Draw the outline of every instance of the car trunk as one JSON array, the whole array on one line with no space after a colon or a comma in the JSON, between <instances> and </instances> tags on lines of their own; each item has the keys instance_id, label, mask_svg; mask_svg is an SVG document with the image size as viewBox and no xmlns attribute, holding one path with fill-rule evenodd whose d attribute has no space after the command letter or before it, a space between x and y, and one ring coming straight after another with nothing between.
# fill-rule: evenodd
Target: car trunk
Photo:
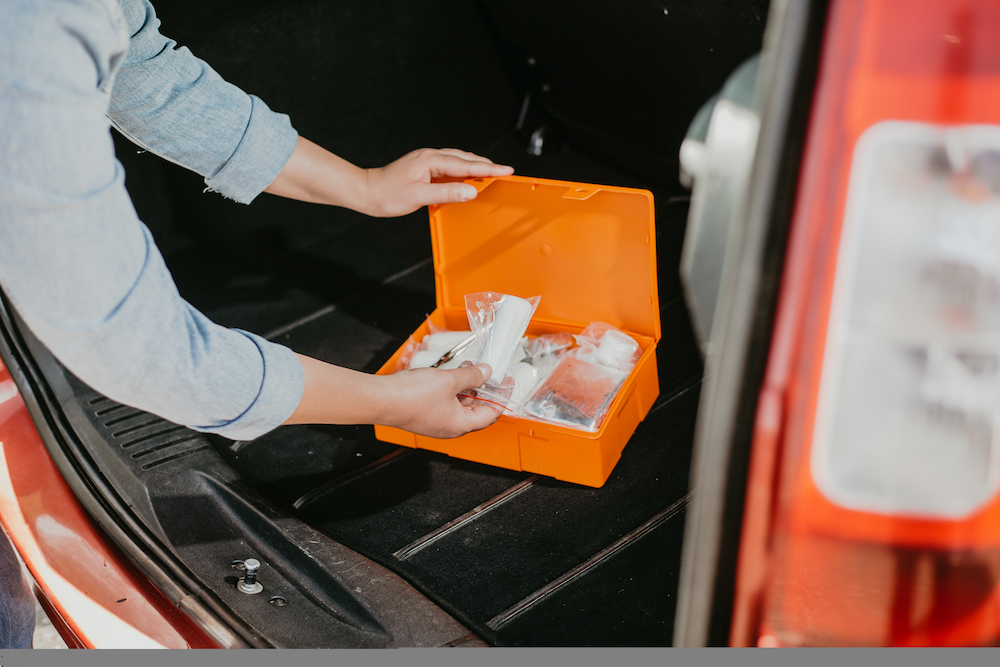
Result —
<instances>
[{"instance_id":1,"label":"car trunk","mask_svg":"<svg viewBox=\"0 0 1000 667\"><path fill-rule=\"evenodd\" d=\"M603 488L591 488L378 442L370 426L292 426L245 443L206 437L105 399L65 372L8 310L5 360L23 370L20 384L57 462L97 515L111 517L111 533L160 588L226 645L279 646L532 645L668 645L672 643L691 455L703 366L677 276L689 198L677 182L677 150L691 117L734 68L761 46L767 2L618 2L342 3L240 3L239 8L208 0L193 13L186 2L158 2L163 32L188 46L229 80L289 115L300 133L361 166L378 166L420 146L463 148L512 166L523 175L645 188L654 193L662 338L656 349L661 393ZM375 220L352 212L262 196L248 208L204 192L200 178L114 137L137 211L153 232L183 297L222 325L246 329L325 361L374 373L436 306L427 210L399 219ZM263 596L237 593L235 560L260 559Z\"/></svg>"}]
</instances>

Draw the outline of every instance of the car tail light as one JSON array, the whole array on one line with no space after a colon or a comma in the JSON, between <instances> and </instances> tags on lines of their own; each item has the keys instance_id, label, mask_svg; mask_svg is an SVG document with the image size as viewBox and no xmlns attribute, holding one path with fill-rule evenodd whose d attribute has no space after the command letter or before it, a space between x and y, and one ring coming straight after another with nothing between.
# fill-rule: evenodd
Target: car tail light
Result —
<instances>
[{"instance_id":1,"label":"car tail light","mask_svg":"<svg viewBox=\"0 0 1000 667\"><path fill-rule=\"evenodd\" d=\"M759 397L740 551L731 642L740 645L984 645L1000 643L1000 193L1000 0L831 0L765 383Z\"/></svg>"}]
</instances>

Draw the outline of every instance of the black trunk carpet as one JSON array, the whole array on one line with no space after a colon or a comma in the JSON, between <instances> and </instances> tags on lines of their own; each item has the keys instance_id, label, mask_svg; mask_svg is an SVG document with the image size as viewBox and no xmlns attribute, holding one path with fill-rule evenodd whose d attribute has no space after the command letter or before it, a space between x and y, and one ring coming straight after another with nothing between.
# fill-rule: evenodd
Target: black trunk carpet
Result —
<instances>
[{"instance_id":1,"label":"black trunk carpet","mask_svg":"<svg viewBox=\"0 0 1000 667\"><path fill-rule=\"evenodd\" d=\"M165 32L211 63L223 76L288 114L302 135L363 166L379 166L414 148L456 146L514 166L521 175L650 188L656 197L658 268L663 336L657 351L661 394L604 487L594 489L377 442L370 427L286 426L252 442L216 441L221 452L250 484L342 543L394 569L489 642L508 645L667 645L671 643L692 444L702 369L677 274L688 205L671 172L643 179L592 157L551 132L540 157L525 152L524 129L513 131L524 94L516 91L476 3L387 3L243 2L235 12L229 4L162 0L156 3ZM138 213L152 231L183 296L217 322L253 331L308 355L356 369L375 371L434 308L434 280L426 209L398 220L374 220L346 210L299 203L264 195L247 208L203 192L202 178L137 150L119 137L116 145Z\"/></svg>"},{"instance_id":2,"label":"black trunk carpet","mask_svg":"<svg viewBox=\"0 0 1000 667\"><path fill-rule=\"evenodd\" d=\"M691 449L702 369L677 275L688 201L674 191L653 189L656 200L658 269L663 337L657 349L661 394L648 417L639 426L606 486L594 489L378 442L371 427L285 426L255 441L236 443L218 439L219 450L246 480L333 538L399 573L488 642L503 645L669 645L672 639ZM237 247L222 254L212 242L184 242L184 233L160 243L183 296L218 322L255 331L308 356L374 373L435 307L433 268L426 210L400 220L373 220L345 213L322 233L277 242L268 256ZM642 183L568 148L538 157L528 155L512 138L500 137L487 154L527 175L642 188ZM458 519L464 522L436 539L434 533ZM487 511L469 512L500 497Z\"/></svg>"},{"instance_id":3,"label":"black trunk carpet","mask_svg":"<svg viewBox=\"0 0 1000 667\"><path fill-rule=\"evenodd\" d=\"M247 480L333 538L400 573L487 641L503 645L667 645L671 643L691 451L702 367L675 275L687 203L665 195L657 199L662 338L657 349L661 395L630 441L609 481L600 490L377 442L370 427L295 426L281 428L251 443L220 443L220 449ZM323 294L329 304L271 332L272 338L298 351L337 364L368 371L376 371L434 307L433 272L428 249L424 258L406 255L398 265L385 261L376 272L368 262L355 270L369 272L350 294ZM308 252L324 252L334 266L365 261L359 252L332 243ZM378 243L377 232L368 227L348 232Z\"/></svg>"}]
</instances>

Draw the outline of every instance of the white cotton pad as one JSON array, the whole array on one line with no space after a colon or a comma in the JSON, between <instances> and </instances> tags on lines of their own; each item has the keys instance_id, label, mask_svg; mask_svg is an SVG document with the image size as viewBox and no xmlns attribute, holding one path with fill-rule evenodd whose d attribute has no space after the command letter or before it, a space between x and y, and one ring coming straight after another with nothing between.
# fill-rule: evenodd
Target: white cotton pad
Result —
<instances>
[{"instance_id":1,"label":"white cotton pad","mask_svg":"<svg viewBox=\"0 0 1000 667\"><path fill-rule=\"evenodd\" d=\"M441 365L440 368L445 369L450 369L457 368L466 361L475 363L481 350L481 343L478 338L451 360Z\"/></svg>"},{"instance_id":2,"label":"white cotton pad","mask_svg":"<svg viewBox=\"0 0 1000 667\"><path fill-rule=\"evenodd\" d=\"M424 338L422 342L425 350L432 352L437 352L439 358L446 352L450 350L460 343L465 340L471 335L471 331L450 331L430 334Z\"/></svg>"},{"instance_id":3,"label":"white cotton pad","mask_svg":"<svg viewBox=\"0 0 1000 667\"><path fill-rule=\"evenodd\" d=\"M516 348L524 335L533 312L533 306L524 299L510 295L505 295L497 304L493 324L480 361L489 364L493 370L490 382L499 384L504 379Z\"/></svg>"},{"instance_id":4,"label":"white cotton pad","mask_svg":"<svg viewBox=\"0 0 1000 667\"><path fill-rule=\"evenodd\" d=\"M614 360L618 367L629 372L634 366L634 358L639 349L638 343L628 335L614 330L607 330L599 343L599 348L601 355Z\"/></svg>"},{"instance_id":5,"label":"white cotton pad","mask_svg":"<svg viewBox=\"0 0 1000 667\"><path fill-rule=\"evenodd\" d=\"M424 368L429 367L439 360L442 354L425 350L414 353L410 360L409 367L410 369L419 368Z\"/></svg>"}]
</instances>

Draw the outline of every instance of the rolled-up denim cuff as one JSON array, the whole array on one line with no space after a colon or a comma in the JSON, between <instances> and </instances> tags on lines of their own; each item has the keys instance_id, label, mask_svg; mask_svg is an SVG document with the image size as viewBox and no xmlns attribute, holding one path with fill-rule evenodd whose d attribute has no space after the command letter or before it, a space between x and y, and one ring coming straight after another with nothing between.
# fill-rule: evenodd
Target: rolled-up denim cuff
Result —
<instances>
[{"instance_id":1,"label":"rolled-up denim cuff","mask_svg":"<svg viewBox=\"0 0 1000 667\"><path fill-rule=\"evenodd\" d=\"M304 374L300 361L289 348L269 341L247 331L235 330L249 338L257 347L263 359L263 379L260 390L254 401L240 416L221 426L195 429L203 432L214 433L230 439L247 441L262 436L285 422L297 408L304 392Z\"/></svg>"},{"instance_id":2,"label":"rolled-up denim cuff","mask_svg":"<svg viewBox=\"0 0 1000 667\"><path fill-rule=\"evenodd\" d=\"M242 139L231 157L220 170L205 181L209 188L236 202L248 204L273 182L288 161L296 145L298 136L287 115L274 112L258 97L250 95L252 106L250 118Z\"/></svg>"}]
</instances>

